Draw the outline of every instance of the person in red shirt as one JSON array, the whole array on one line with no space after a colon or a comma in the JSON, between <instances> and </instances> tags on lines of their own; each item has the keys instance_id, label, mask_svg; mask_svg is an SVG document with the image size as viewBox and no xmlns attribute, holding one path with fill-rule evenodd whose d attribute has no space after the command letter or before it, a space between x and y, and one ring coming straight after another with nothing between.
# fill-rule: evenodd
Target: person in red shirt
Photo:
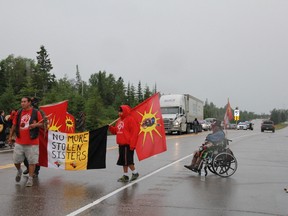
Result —
<instances>
[{"instance_id":1,"label":"person in red shirt","mask_svg":"<svg viewBox=\"0 0 288 216\"><path fill-rule=\"evenodd\" d=\"M130 114L131 108L127 105L120 105L118 112L119 118L114 126L109 125L109 130L112 134L116 134L116 142L119 147L119 157L117 163L118 166L123 166L123 170L124 174L121 178L118 179L118 182L129 182L128 171L128 167L132 172L132 176L130 181L134 181L139 177L139 173L136 170L134 163L134 151L136 147L139 126L136 122L134 118Z\"/></svg>"},{"instance_id":2,"label":"person in red shirt","mask_svg":"<svg viewBox=\"0 0 288 216\"><path fill-rule=\"evenodd\" d=\"M14 119L13 120L13 124L9 136L9 143L13 142L12 141L13 134L16 133L15 148L14 146L13 158L14 164L17 169L16 179L15 177L16 182L20 182L22 174L21 164L24 160L25 156L29 163L29 175L27 183L26 181L26 186L29 187L33 186L33 178L35 166L38 162L39 154L39 127L43 127L43 121L41 113L35 109L31 105L31 97L23 97L21 100L21 109L19 109Z\"/></svg>"},{"instance_id":3,"label":"person in red shirt","mask_svg":"<svg viewBox=\"0 0 288 216\"><path fill-rule=\"evenodd\" d=\"M9 129L8 136L10 133L10 131L13 124L13 120L15 117L17 113L17 110L16 109L12 109L10 113L11 114L5 117L8 117L7 122L7 126ZM12 142L8 142L9 145L11 149L14 147L15 139L16 139L16 135L14 134L13 133Z\"/></svg>"}]
</instances>

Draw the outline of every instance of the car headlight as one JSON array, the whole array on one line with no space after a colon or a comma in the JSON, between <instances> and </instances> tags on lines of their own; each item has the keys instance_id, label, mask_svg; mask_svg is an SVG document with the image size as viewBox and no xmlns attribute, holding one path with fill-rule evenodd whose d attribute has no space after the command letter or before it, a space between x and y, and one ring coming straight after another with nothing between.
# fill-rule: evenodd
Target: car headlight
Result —
<instances>
[{"instance_id":1,"label":"car headlight","mask_svg":"<svg viewBox=\"0 0 288 216\"><path fill-rule=\"evenodd\" d=\"M177 122L176 120L173 124L174 126L178 126L179 124L178 120Z\"/></svg>"}]
</instances>

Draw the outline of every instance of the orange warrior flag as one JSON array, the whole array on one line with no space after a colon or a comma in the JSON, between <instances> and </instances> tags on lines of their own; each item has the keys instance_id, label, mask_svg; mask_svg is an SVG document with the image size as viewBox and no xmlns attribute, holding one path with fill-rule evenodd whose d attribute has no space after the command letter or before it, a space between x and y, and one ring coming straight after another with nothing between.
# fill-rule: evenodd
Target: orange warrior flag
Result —
<instances>
[{"instance_id":1,"label":"orange warrior flag","mask_svg":"<svg viewBox=\"0 0 288 216\"><path fill-rule=\"evenodd\" d=\"M232 110L230 105L229 98L228 100L228 104L227 102L226 110L224 118L224 124L225 128L226 128L230 120L234 119L233 118Z\"/></svg>"},{"instance_id":2,"label":"orange warrior flag","mask_svg":"<svg viewBox=\"0 0 288 216\"><path fill-rule=\"evenodd\" d=\"M41 110L45 113L47 120L48 124L46 129L59 132L69 133L67 132L74 132L74 129L70 114L67 114L68 102L67 100L57 103L40 106L40 110ZM47 164L43 164L43 161L47 161L47 131L41 130L40 129L39 143L40 141L39 150L39 164L42 166L47 166Z\"/></svg>"},{"instance_id":3,"label":"orange warrior flag","mask_svg":"<svg viewBox=\"0 0 288 216\"><path fill-rule=\"evenodd\" d=\"M152 96L140 104L135 107L131 112L131 114L139 125L139 132L136 147L136 151L139 161L163 152L167 150L165 132L164 125L160 108L159 97L159 93L157 93Z\"/></svg>"},{"instance_id":4,"label":"orange warrior flag","mask_svg":"<svg viewBox=\"0 0 288 216\"><path fill-rule=\"evenodd\" d=\"M66 118L68 105L68 101L67 100L57 103L40 106L40 109L45 113L48 120L48 129L51 130L61 132L68 132L67 129L68 129L66 125Z\"/></svg>"}]
</instances>

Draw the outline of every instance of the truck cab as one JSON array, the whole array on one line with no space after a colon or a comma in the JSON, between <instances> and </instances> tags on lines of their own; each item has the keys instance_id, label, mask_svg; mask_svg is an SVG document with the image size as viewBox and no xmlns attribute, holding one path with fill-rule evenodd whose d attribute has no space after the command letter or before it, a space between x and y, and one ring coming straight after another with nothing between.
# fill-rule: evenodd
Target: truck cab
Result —
<instances>
[{"instance_id":1,"label":"truck cab","mask_svg":"<svg viewBox=\"0 0 288 216\"><path fill-rule=\"evenodd\" d=\"M176 131L178 134L182 134L183 132L190 133L191 127L192 127L192 123L195 118L199 117L196 113L197 113L197 106L195 106L199 101L200 107L200 119L203 118L203 104L200 100L188 95L184 94L174 94L170 95L162 95L160 98L160 105L166 133L171 134Z\"/></svg>"}]
</instances>

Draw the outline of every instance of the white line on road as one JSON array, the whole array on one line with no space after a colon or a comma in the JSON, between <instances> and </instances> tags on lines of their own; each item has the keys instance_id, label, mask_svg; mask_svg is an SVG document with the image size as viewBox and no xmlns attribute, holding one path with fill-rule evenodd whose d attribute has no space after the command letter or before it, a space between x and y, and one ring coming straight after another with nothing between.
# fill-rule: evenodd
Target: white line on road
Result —
<instances>
[{"instance_id":1,"label":"white line on road","mask_svg":"<svg viewBox=\"0 0 288 216\"><path fill-rule=\"evenodd\" d=\"M73 212L72 212L66 216L75 216L96 205L114 195L129 187L130 187L136 183L142 181L147 178L169 167L193 155L193 153L191 154L186 156L165 166L156 170L151 173L144 176L122 187L100 198L91 203L88 204Z\"/></svg>"}]
</instances>

